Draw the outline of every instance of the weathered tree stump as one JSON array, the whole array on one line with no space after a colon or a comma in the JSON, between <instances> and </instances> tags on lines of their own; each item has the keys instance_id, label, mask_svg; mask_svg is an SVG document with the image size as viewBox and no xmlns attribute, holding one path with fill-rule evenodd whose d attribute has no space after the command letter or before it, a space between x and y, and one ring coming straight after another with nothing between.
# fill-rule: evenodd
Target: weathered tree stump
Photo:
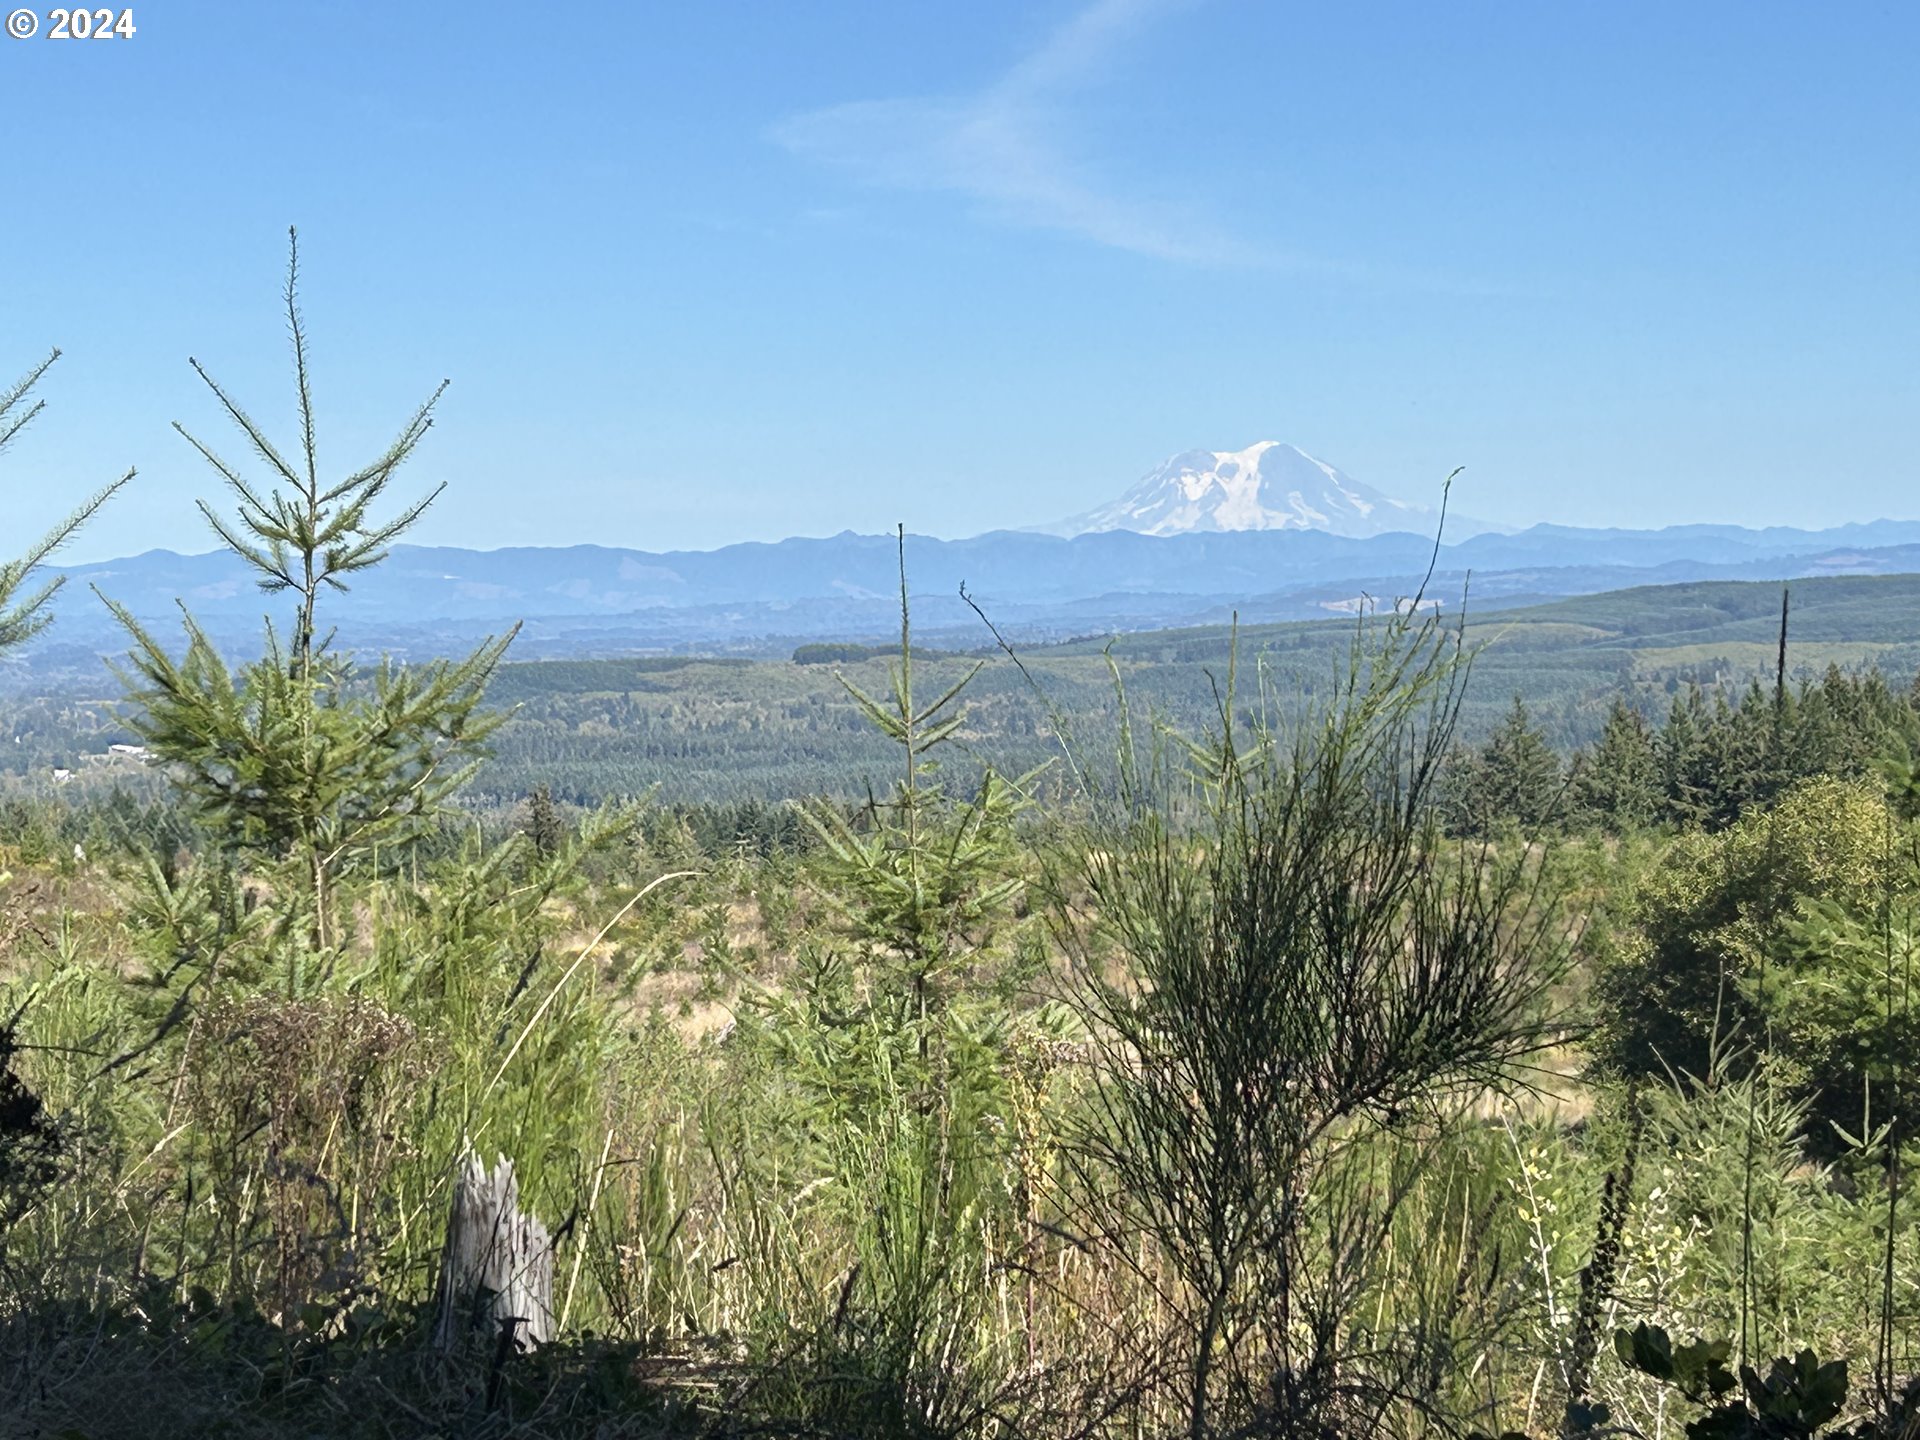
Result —
<instances>
[{"instance_id":1,"label":"weathered tree stump","mask_svg":"<svg viewBox=\"0 0 1920 1440\"><path fill-rule=\"evenodd\" d=\"M467 1153L455 1188L443 1260L436 1342L443 1349L457 1348L478 1333L505 1353L508 1347L523 1351L552 1339L554 1324L552 1299L553 1245L546 1228L534 1217L519 1211L517 1181L510 1160L500 1156L490 1174L484 1170L477 1154Z\"/></svg>"}]
</instances>

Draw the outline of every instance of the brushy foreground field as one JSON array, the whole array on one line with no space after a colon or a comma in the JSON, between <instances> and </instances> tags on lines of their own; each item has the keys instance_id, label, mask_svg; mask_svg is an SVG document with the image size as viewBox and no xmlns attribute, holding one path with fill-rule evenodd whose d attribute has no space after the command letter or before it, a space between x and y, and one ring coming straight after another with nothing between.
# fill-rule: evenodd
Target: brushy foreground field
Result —
<instances>
[{"instance_id":1,"label":"brushy foreground field","mask_svg":"<svg viewBox=\"0 0 1920 1440\"><path fill-rule=\"evenodd\" d=\"M949 794L930 765L961 733L918 667L895 663L893 691L856 700L895 750L896 780L867 811L821 801L729 835L710 812L576 810L539 793L502 827L455 823L369 847L318 891L305 867L218 845L224 796L75 856L18 846L8 894L5 1405L20 1435L484 1435L1795 1434L1905 1435L1920 1235L1904 1193L1903 1079L1916 1057L1907 984L1920 871L1910 777L1890 792L1861 757L1920 726L1910 700L1839 677L1724 723L1773 737L1737 793L1691 811L1676 719L1645 737L1645 796L1612 783L1637 769L1627 741L1570 780L1525 723L1463 750L1451 730L1462 674L1443 626L1383 617L1304 729L1142 737L1051 808L1011 780ZM442 1241L462 1156L509 1157L526 1207L551 1233L551 1340L527 1351L485 1317L447 1343Z\"/></svg>"},{"instance_id":2,"label":"brushy foreground field","mask_svg":"<svg viewBox=\"0 0 1920 1440\"><path fill-rule=\"evenodd\" d=\"M248 478L195 439L235 502L207 516L282 608L254 658L235 662L196 629L162 637L124 611L123 753L0 803L0 1434L42 1437L1072 1437L1676 1436L1886 1439L1920 1434L1920 1231L1912 1191L1920 845L1920 687L1906 687L1915 580L1815 582L1792 608L1743 586L1636 592L1461 625L1419 602L1325 627L1129 638L1036 658L1032 672L916 653L904 553L899 649L841 667L610 662L504 669L502 642L429 666L370 663L329 643L327 595L380 560L427 502L371 518L431 420L436 391L369 466L322 480L292 265L286 290L301 434L284 452L202 371L262 478ZM47 601L27 577L86 509L0 577L0 648L31 635ZM23 711L19 748L86 725L84 706ZM659 787L709 804L585 803Z\"/></svg>"}]
</instances>

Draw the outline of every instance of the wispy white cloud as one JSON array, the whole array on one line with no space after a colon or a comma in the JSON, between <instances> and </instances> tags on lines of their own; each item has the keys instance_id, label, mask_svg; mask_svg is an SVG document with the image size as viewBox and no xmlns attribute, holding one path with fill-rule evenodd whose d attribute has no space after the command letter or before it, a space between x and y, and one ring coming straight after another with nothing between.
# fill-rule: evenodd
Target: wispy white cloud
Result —
<instances>
[{"instance_id":1,"label":"wispy white cloud","mask_svg":"<svg viewBox=\"0 0 1920 1440\"><path fill-rule=\"evenodd\" d=\"M1094 0L986 88L964 96L861 100L795 115L775 127L774 138L796 155L835 168L870 186L958 194L971 200L980 214L999 223L1077 234L1100 244L1170 260L1207 263L1262 264L1276 259L1182 206L1173 224L1163 210L1116 194L1086 159L1070 153L1064 139L1072 99L1104 78L1117 55L1155 20L1189 0Z\"/></svg>"}]
</instances>

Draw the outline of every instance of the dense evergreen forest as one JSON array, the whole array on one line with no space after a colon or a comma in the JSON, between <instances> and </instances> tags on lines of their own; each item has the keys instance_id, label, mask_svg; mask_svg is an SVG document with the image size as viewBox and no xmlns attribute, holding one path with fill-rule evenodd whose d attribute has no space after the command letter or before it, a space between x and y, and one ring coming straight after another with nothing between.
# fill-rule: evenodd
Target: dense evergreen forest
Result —
<instances>
[{"instance_id":1,"label":"dense evergreen forest","mask_svg":"<svg viewBox=\"0 0 1920 1440\"><path fill-rule=\"evenodd\" d=\"M1740 586L1626 592L1473 621L1416 602L1326 625L1131 637L1014 658L917 652L903 552L901 642L889 655L807 655L783 666L669 659L506 665L508 636L447 661L402 668L332 646L328 589L375 564L432 500L388 495L431 422L437 391L365 468L323 476L293 270L286 291L300 429L284 450L204 371L250 470L192 439L227 492L206 514L280 608L256 658L232 662L197 631L162 636L127 615L118 693L14 705L18 771L0 811L0 1433L41 1436L1089 1436L1909 1436L1920 1432L1920 1227L1911 1193L1920 792L1915 579L1811 581L1792 595ZM30 574L60 534L0 572L0 643L17 644L45 615ZM0 438L20 435L38 372L0 398Z\"/></svg>"}]
</instances>

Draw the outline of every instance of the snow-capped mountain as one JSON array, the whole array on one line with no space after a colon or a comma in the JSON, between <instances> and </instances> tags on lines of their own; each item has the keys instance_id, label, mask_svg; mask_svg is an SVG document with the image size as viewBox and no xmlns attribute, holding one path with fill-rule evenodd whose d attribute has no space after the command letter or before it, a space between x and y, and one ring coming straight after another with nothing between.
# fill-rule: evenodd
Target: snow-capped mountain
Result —
<instances>
[{"instance_id":1,"label":"snow-capped mountain","mask_svg":"<svg viewBox=\"0 0 1920 1440\"><path fill-rule=\"evenodd\" d=\"M1064 537L1116 529L1162 536L1200 532L1300 529L1352 538L1365 538L1391 532L1431 533L1438 520L1438 509L1389 497L1292 445L1264 440L1244 450L1232 452L1191 451L1176 455L1141 479L1115 502L1039 529ZM1500 528L1450 513L1446 530L1449 542Z\"/></svg>"}]
</instances>

